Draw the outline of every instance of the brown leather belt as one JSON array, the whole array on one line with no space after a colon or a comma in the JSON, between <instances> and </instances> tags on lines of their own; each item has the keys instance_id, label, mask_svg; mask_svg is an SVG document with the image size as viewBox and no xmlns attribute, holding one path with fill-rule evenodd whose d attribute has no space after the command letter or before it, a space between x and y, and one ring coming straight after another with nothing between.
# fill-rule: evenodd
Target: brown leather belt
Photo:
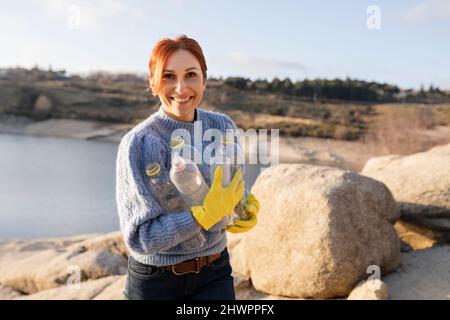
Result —
<instances>
[{"instance_id":1,"label":"brown leather belt","mask_svg":"<svg viewBox=\"0 0 450 320\"><path fill-rule=\"evenodd\" d=\"M176 275L182 275L188 273L199 273L201 268L220 258L221 253L217 253L207 256L197 257L197 258L176 264L167 266L162 266L163 269L173 272Z\"/></svg>"}]
</instances>

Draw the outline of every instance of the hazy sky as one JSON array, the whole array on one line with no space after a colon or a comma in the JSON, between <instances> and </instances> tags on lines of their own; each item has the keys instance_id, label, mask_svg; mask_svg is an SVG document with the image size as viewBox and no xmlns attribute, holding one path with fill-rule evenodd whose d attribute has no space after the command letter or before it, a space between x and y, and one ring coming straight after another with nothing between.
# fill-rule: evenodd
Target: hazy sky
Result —
<instances>
[{"instance_id":1,"label":"hazy sky","mask_svg":"<svg viewBox=\"0 0 450 320\"><path fill-rule=\"evenodd\" d=\"M64 69L70 72L81 72L103 70L146 73L149 56L155 42L164 37L185 34L196 39L205 51L209 76L242 76L254 79L258 78L289 77L293 80L308 78L353 78L391 83L406 88L419 88L422 83L427 87L431 84L450 90L450 0L393 0L374 1L356 0L326 1L278 1L152 0L23 0L1 1L0 20L0 67L22 66L30 67L36 64L43 68Z\"/></svg>"}]
</instances>

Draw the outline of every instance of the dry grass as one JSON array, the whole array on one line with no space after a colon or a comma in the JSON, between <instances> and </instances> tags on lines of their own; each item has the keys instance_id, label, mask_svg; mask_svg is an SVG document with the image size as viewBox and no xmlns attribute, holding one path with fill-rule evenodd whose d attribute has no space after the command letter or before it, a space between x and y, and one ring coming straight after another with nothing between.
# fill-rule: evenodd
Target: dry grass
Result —
<instances>
[{"instance_id":1,"label":"dry grass","mask_svg":"<svg viewBox=\"0 0 450 320\"><path fill-rule=\"evenodd\" d=\"M435 146L450 143L450 105L414 105L387 104L374 106L378 114L369 125L370 129L368 133L361 139L368 146L371 153L383 155L384 154L398 154L403 155L410 154L427 150Z\"/></svg>"},{"instance_id":2,"label":"dry grass","mask_svg":"<svg viewBox=\"0 0 450 320\"><path fill-rule=\"evenodd\" d=\"M344 140L356 140L366 132L367 128L366 120L374 116L370 104L312 102L297 97L269 94L260 94L230 90L220 90L212 88L204 97L204 102L208 109L225 113L233 118L238 127L245 129L251 128L258 129L264 128L271 129L280 129L280 136L330 138Z\"/></svg>"}]
</instances>

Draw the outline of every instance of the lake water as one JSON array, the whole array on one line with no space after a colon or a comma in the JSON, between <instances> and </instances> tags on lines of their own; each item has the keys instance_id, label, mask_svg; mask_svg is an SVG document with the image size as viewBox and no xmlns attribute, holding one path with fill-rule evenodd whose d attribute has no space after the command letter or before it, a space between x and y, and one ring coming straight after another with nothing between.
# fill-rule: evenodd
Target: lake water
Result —
<instances>
[{"instance_id":1,"label":"lake water","mask_svg":"<svg viewBox=\"0 0 450 320\"><path fill-rule=\"evenodd\" d=\"M0 238L33 238L67 236L90 233L99 233L119 230L119 221L115 201L115 165L118 143L87 140L0 134L0 166L1 170L0 187ZM259 173L259 168L254 165L246 167L246 186L251 187Z\"/></svg>"}]
</instances>

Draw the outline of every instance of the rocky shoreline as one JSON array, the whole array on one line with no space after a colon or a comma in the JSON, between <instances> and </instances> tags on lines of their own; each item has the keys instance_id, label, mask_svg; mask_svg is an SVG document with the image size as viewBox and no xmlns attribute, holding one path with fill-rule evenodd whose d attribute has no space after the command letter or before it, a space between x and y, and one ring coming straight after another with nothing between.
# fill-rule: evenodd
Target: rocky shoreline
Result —
<instances>
[{"instance_id":1,"label":"rocky shoreline","mask_svg":"<svg viewBox=\"0 0 450 320\"><path fill-rule=\"evenodd\" d=\"M234 272L236 295L240 299L450 299L450 206L448 194L450 187L450 144L408 156L394 155L369 159L359 173L348 170L348 157L331 153L330 141L314 150L308 149L314 141L306 139L294 141L289 137L280 141L280 153L282 165L267 169L257 180L251 191L261 199L261 217L257 227L244 235L228 235L228 245ZM120 231L106 234L93 234L70 237L26 240L0 240L0 299L123 299L122 291L125 286L128 253ZM1 117L0 122L0 133L59 137L113 142L118 143L122 137L133 125L110 124L92 121L66 120L46 120L37 122L19 117ZM273 261L291 261L278 279L266 278L258 266L264 265L263 254L253 255L248 248L254 248L256 243L266 243L266 248L276 249L272 254ZM369 264L381 267L380 276L373 281L367 268ZM292 218L293 226L286 227L281 222L285 214ZM282 197L298 192L296 202L288 201ZM295 277L292 271L303 267L304 277ZM273 194L272 185L277 185L277 195ZM317 190L309 195L303 190ZM287 244L277 249L276 243Z\"/></svg>"},{"instance_id":2,"label":"rocky shoreline","mask_svg":"<svg viewBox=\"0 0 450 320\"><path fill-rule=\"evenodd\" d=\"M125 287L127 258L128 253L123 245L120 232L114 232L102 235L82 235L74 237L45 239L5 241L0 242L0 300L124 300L123 291ZM450 280L448 276L450 261L450 245L438 245L428 249L401 253L401 266L394 272L381 277L380 290L372 289L378 282L363 281L348 295L348 299L373 299L408 300L450 299ZM234 270L233 275L237 300L269 300L304 299L271 294L255 289L249 277ZM235 249L237 239L229 239L228 247L231 253L233 268L238 269L236 258L237 254Z\"/></svg>"},{"instance_id":3,"label":"rocky shoreline","mask_svg":"<svg viewBox=\"0 0 450 320\"><path fill-rule=\"evenodd\" d=\"M120 142L124 134L134 126L133 124L113 124L105 122L73 119L51 119L39 121L35 121L27 117L22 116L0 115L0 134L10 134L23 135L67 138L93 140L116 142Z\"/></svg>"}]
</instances>

